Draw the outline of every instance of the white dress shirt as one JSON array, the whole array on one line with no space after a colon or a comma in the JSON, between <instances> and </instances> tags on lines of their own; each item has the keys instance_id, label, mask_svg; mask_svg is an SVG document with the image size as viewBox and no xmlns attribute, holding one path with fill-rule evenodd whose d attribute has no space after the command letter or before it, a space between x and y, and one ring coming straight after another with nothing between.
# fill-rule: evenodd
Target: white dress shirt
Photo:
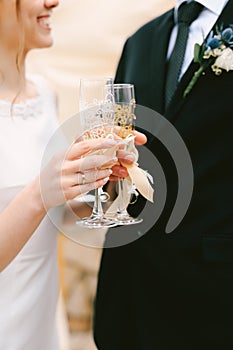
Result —
<instances>
[{"instance_id":1,"label":"white dress shirt","mask_svg":"<svg viewBox=\"0 0 233 350\"><path fill-rule=\"evenodd\" d=\"M204 39L208 34L214 25L226 4L230 0L199 0L197 1L205 7L197 19L191 24L189 34L185 55L181 71L180 79L181 78L189 66L192 61L194 57L194 49L195 43L202 44ZM167 58L169 58L174 47L178 29L178 25L176 24L172 31L169 44ZM181 4L187 0L178 0L175 7L174 16L174 20L177 24L177 19L178 9ZM193 0L188 0L189 2Z\"/></svg>"}]
</instances>

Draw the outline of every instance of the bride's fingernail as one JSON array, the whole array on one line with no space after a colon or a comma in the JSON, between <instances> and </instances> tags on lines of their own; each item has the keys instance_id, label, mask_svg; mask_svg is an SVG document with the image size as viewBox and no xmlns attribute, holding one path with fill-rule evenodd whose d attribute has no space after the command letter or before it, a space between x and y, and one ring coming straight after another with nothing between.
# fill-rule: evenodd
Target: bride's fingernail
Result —
<instances>
[{"instance_id":1,"label":"bride's fingernail","mask_svg":"<svg viewBox=\"0 0 233 350\"><path fill-rule=\"evenodd\" d=\"M112 160L114 162L118 162L118 158L117 157L113 157Z\"/></svg>"}]
</instances>

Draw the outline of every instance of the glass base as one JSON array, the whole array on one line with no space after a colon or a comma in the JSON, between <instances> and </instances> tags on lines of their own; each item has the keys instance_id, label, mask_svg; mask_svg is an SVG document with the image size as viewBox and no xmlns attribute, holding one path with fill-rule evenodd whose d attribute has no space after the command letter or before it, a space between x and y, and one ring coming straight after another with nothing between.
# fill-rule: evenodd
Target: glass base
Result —
<instances>
[{"instance_id":1,"label":"glass base","mask_svg":"<svg viewBox=\"0 0 233 350\"><path fill-rule=\"evenodd\" d=\"M117 224L114 219L110 219L104 216L95 216L91 215L93 216L83 218L82 220L78 221L77 220L77 224L81 225L85 227L92 228L98 228L113 227L117 226Z\"/></svg>"},{"instance_id":2,"label":"glass base","mask_svg":"<svg viewBox=\"0 0 233 350\"><path fill-rule=\"evenodd\" d=\"M117 224L118 225L127 225L138 224L142 222L144 220L140 218L134 218L132 217L128 214L117 214L117 215L114 219L114 220Z\"/></svg>"}]
</instances>

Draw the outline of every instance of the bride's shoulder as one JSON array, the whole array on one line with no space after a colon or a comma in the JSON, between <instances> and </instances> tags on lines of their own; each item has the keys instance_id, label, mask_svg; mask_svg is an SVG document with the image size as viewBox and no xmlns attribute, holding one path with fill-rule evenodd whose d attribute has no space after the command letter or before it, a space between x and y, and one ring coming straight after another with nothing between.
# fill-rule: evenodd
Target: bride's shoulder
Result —
<instances>
[{"instance_id":1,"label":"bride's shoulder","mask_svg":"<svg viewBox=\"0 0 233 350\"><path fill-rule=\"evenodd\" d=\"M53 95L51 96L56 97L56 92L55 87L49 79L42 75L40 74L30 73L28 74L27 75L27 80L33 83L40 93L44 94L45 95Z\"/></svg>"}]
</instances>

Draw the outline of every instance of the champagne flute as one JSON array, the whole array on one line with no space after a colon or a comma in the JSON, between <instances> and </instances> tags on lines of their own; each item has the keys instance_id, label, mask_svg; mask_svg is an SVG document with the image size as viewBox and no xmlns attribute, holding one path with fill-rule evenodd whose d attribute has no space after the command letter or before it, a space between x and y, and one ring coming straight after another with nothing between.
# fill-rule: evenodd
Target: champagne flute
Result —
<instances>
[{"instance_id":1,"label":"champagne flute","mask_svg":"<svg viewBox=\"0 0 233 350\"><path fill-rule=\"evenodd\" d=\"M105 78L101 79L80 79L80 121L84 139L94 139L104 137L111 137L113 132L114 122L114 107L113 84L113 78ZM81 223L91 228L112 227L118 225L112 219L108 218L104 215L101 200L101 196L103 196L102 188L97 188L95 191L95 196L94 204L91 216L81 220Z\"/></svg>"},{"instance_id":2,"label":"champagne flute","mask_svg":"<svg viewBox=\"0 0 233 350\"><path fill-rule=\"evenodd\" d=\"M114 120L115 127L114 132L123 139L133 135L133 131L135 126L135 121L136 117L134 113L135 106L136 100L135 102L134 84L114 84L115 115ZM119 179L118 182L118 189L119 203L118 208L115 219L118 225L127 225L136 224L144 221L140 218L134 218L128 214L127 208L128 200L127 201L128 194L123 192L126 184L127 179ZM127 145L124 149L127 150Z\"/></svg>"}]
</instances>

